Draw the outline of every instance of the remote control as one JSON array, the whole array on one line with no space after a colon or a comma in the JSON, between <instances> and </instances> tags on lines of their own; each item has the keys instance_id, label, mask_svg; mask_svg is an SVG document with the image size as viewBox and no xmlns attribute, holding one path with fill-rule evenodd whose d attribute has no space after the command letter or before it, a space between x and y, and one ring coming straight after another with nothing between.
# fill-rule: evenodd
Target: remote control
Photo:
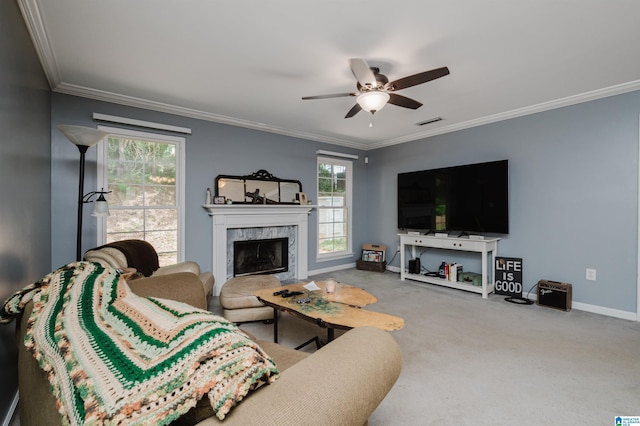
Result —
<instances>
[{"instance_id":1,"label":"remote control","mask_svg":"<svg viewBox=\"0 0 640 426\"><path fill-rule=\"evenodd\" d=\"M295 291L291 292L283 293L281 296L284 298L290 297L303 294L303 292L299 291Z\"/></svg>"}]
</instances>

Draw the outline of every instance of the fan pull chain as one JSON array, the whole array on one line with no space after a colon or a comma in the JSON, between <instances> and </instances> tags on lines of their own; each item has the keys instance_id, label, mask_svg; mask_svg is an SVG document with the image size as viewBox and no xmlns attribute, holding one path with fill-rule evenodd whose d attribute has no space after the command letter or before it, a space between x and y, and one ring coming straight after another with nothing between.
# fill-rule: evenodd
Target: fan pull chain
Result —
<instances>
[{"instance_id":1,"label":"fan pull chain","mask_svg":"<svg viewBox=\"0 0 640 426\"><path fill-rule=\"evenodd\" d=\"M375 111L371 112L371 118L369 126L371 128L375 127L374 126L374 112Z\"/></svg>"}]
</instances>

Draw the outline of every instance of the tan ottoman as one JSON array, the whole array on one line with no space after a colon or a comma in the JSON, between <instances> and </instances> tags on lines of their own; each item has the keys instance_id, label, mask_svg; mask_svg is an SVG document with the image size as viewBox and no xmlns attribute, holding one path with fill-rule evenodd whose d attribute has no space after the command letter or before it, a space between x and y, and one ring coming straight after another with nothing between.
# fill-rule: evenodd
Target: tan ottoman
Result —
<instances>
[{"instance_id":1,"label":"tan ottoman","mask_svg":"<svg viewBox=\"0 0 640 426\"><path fill-rule=\"evenodd\" d=\"M223 309L223 316L228 320L235 323L268 320L273 320L274 309L264 305L252 294L257 290L272 288L276 288L280 286L280 282L278 278L272 275L250 275L252 276L235 277L228 280L223 286L220 293L220 303Z\"/></svg>"}]
</instances>

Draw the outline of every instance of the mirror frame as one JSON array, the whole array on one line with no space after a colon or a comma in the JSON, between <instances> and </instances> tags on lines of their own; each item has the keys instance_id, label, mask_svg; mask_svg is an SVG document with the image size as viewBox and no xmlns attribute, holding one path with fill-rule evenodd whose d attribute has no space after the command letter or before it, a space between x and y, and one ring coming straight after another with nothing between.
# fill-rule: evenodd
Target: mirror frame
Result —
<instances>
[{"instance_id":1,"label":"mirror frame","mask_svg":"<svg viewBox=\"0 0 640 426\"><path fill-rule=\"evenodd\" d=\"M299 180L280 179L263 169L262 169L250 175L239 176L231 175L218 175L215 179L215 196L220 197L224 196L226 200L231 200L233 204L295 204L299 204L299 201L295 201L298 194L302 192L302 186ZM231 192L223 190L225 181L233 181L242 186L243 196L241 200L239 194L234 194L230 196ZM290 191L284 191L293 196L292 201L282 201L284 185L297 185L295 192ZM266 203L264 197L268 190L269 193L266 197Z\"/></svg>"}]
</instances>

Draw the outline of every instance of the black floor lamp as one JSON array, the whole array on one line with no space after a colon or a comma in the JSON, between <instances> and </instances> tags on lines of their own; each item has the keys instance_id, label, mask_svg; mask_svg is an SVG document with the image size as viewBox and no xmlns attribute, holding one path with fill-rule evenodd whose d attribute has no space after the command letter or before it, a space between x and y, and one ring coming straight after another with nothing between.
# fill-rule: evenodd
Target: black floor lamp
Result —
<instances>
[{"instance_id":1,"label":"black floor lamp","mask_svg":"<svg viewBox=\"0 0 640 426\"><path fill-rule=\"evenodd\" d=\"M72 125L57 125L58 129L79 149L80 155L78 201L77 226L76 260L80 262L82 255L82 233L83 207L85 203L92 202L91 198L97 194L92 215L97 216L104 216L109 214L108 205L104 195L112 191L94 191L84 194L84 183L85 157L86 151L106 137L109 133L92 128Z\"/></svg>"}]
</instances>

